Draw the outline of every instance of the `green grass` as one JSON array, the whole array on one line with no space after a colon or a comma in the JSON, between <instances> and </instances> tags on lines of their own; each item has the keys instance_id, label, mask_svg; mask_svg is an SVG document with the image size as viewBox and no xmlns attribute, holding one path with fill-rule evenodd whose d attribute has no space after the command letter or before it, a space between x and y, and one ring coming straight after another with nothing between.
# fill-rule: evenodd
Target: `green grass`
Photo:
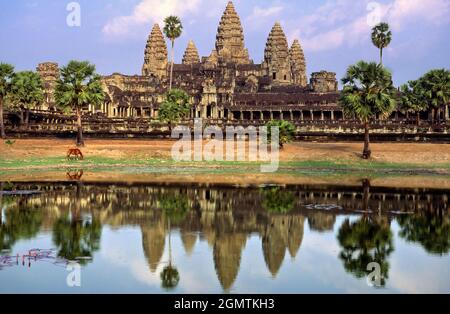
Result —
<instances>
[{"instance_id":1,"label":"green grass","mask_svg":"<svg viewBox=\"0 0 450 314\"><path fill-rule=\"evenodd\" d=\"M62 167L67 168L88 168L92 170L106 170L123 171L127 169L132 172L136 169L143 171L147 170L156 172L159 170L168 171L172 170L178 172L182 171L209 172L220 173L221 171L246 172L258 172L261 165L268 162L234 162L230 161L198 162L177 162L167 159L146 159L142 158L120 159L101 157L89 157L82 161L78 161L74 160L70 161L64 158L51 157L47 158L30 158L22 160L9 160L0 158L0 173L13 171L46 170L56 170ZM379 162L375 161L333 160L311 160L309 161L279 162L280 172L284 171L289 174L304 173L345 173L352 172L361 173L384 172L438 172L445 175L446 173L450 174L450 163L436 165L430 164L423 165L419 164L406 164Z\"/></svg>"}]
</instances>

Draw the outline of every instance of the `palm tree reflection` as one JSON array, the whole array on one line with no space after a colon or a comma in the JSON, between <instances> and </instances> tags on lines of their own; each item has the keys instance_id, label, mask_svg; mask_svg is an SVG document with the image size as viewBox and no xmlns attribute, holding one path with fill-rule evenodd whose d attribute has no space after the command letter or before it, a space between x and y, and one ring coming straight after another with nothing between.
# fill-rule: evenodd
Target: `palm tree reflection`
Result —
<instances>
[{"instance_id":1,"label":"palm tree reflection","mask_svg":"<svg viewBox=\"0 0 450 314\"><path fill-rule=\"evenodd\" d=\"M397 220L401 228L399 235L403 238L410 242L419 242L427 252L431 254L444 255L448 253L450 249L450 218L448 214L442 210L435 211L427 210L410 215L399 216Z\"/></svg>"},{"instance_id":2,"label":"palm tree reflection","mask_svg":"<svg viewBox=\"0 0 450 314\"><path fill-rule=\"evenodd\" d=\"M346 271L352 273L358 278L362 278L368 275L367 266L374 262L379 264L381 268L381 286L385 286L386 280L388 278L389 264L387 260L390 254L394 251L393 242L393 236L388 223L377 221L368 217L363 217L355 222L350 222L350 220L346 219L338 232L337 238L342 250L339 256L343 263Z\"/></svg>"}]
</instances>

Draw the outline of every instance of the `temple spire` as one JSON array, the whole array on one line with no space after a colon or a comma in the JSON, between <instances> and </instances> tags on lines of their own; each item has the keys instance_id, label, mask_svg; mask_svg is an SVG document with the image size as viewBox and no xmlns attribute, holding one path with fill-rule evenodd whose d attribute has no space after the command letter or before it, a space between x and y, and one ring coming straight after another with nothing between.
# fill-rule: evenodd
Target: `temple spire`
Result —
<instances>
[{"instance_id":1,"label":"temple spire","mask_svg":"<svg viewBox=\"0 0 450 314\"><path fill-rule=\"evenodd\" d=\"M299 41L296 39L293 43L289 52L290 56L291 63L291 67L293 78L292 76L293 83L303 87L307 86L306 63L304 53Z\"/></svg>"},{"instance_id":2,"label":"temple spire","mask_svg":"<svg viewBox=\"0 0 450 314\"><path fill-rule=\"evenodd\" d=\"M200 63L200 59L199 54L194 42L191 40L190 40L184 54L182 62L184 64L193 64Z\"/></svg>"},{"instance_id":3,"label":"temple spire","mask_svg":"<svg viewBox=\"0 0 450 314\"><path fill-rule=\"evenodd\" d=\"M268 75L272 78L275 83L291 83L291 68L289 58L289 49L287 39L283 30L280 23L276 22L271 31L268 37L265 50L264 57L264 61L263 65L266 70Z\"/></svg>"},{"instance_id":4,"label":"temple spire","mask_svg":"<svg viewBox=\"0 0 450 314\"><path fill-rule=\"evenodd\" d=\"M228 3L219 25L216 40L216 49L219 59L225 62L230 62L240 64L246 64L250 63L248 51L245 47L243 30L240 19L236 11L232 2L228 2Z\"/></svg>"},{"instance_id":5,"label":"temple spire","mask_svg":"<svg viewBox=\"0 0 450 314\"><path fill-rule=\"evenodd\" d=\"M145 76L153 75L157 77L162 78L167 76L167 71L168 57L167 46L164 37L160 28L158 24L154 24L153 28L149 36L146 47L145 51L144 64L142 70L142 75Z\"/></svg>"}]
</instances>

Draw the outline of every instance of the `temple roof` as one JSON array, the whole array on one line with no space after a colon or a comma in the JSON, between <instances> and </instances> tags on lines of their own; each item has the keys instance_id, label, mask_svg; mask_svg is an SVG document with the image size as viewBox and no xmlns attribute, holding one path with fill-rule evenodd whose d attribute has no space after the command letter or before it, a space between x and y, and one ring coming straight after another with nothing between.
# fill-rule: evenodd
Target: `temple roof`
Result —
<instances>
[{"instance_id":1,"label":"temple roof","mask_svg":"<svg viewBox=\"0 0 450 314\"><path fill-rule=\"evenodd\" d=\"M289 56L289 51L287 39L283 30L279 22L276 22L271 31L268 37L265 50L265 55L264 55L266 63L276 64L280 63L280 64L284 63L288 60Z\"/></svg>"},{"instance_id":2,"label":"temple roof","mask_svg":"<svg viewBox=\"0 0 450 314\"><path fill-rule=\"evenodd\" d=\"M182 61L183 64L191 64L200 63L200 59L199 54L194 42L191 40L190 40L184 54Z\"/></svg>"},{"instance_id":3,"label":"temple roof","mask_svg":"<svg viewBox=\"0 0 450 314\"><path fill-rule=\"evenodd\" d=\"M248 51L245 47L243 30L240 19L236 11L232 2L228 2L228 3L219 25L216 40L216 50L219 58L226 62L229 62L241 64L245 64L250 63Z\"/></svg>"}]
</instances>

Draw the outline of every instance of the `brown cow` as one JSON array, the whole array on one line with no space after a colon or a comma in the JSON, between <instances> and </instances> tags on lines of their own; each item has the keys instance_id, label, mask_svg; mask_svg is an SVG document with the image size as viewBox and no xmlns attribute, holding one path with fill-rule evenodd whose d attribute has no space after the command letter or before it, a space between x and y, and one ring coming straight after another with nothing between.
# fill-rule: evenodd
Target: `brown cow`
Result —
<instances>
[{"instance_id":1,"label":"brown cow","mask_svg":"<svg viewBox=\"0 0 450 314\"><path fill-rule=\"evenodd\" d=\"M80 149L76 148L74 149L69 149L67 153L67 159L69 159L73 157L78 159L83 161L84 157Z\"/></svg>"}]
</instances>

